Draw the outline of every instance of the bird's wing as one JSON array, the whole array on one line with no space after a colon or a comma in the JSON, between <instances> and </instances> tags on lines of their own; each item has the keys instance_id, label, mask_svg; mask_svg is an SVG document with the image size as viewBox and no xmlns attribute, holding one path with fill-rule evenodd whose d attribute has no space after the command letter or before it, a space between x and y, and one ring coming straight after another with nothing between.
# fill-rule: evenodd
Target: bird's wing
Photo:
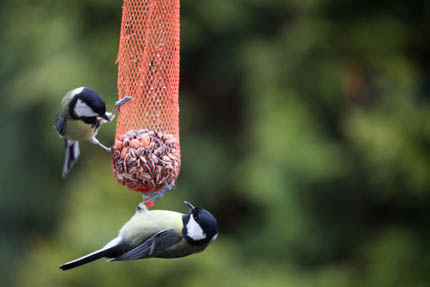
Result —
<instances>
[{"instance_id":1,"label":"bird's wing","mask_svg":"<svg viewBox=\"0 0 430 287\"><path fill-rule=\"evenodd\" d=\"M160 250L164 250L179 242L181 239L180 235L173 228L168 230L162 231L152 236L136 247L116 258L112 259L114 261L118 261L133 260L138 259L147 258L151 257L154 253L154 251Z\"/></svg>"},{"instance_id":2,"label":"bird's wing","mask_svg":"<svg viewBox=\"0 0 430 287\"><path fill-rule=\"evenodd\" d=\"M77 160L79 156L80 153L79 148L79 143L80 142L71 140L65 139L65 145L66 149L65 158L62 175L64 179L65 178Z\"/></svg>"},{"instance_id":3,"label":"bird's wing","mask_svg":"<svg viewBox=\"0 0 430 287\"><path fill-rule=\"evenodd\" d=\"M66 119L62 118L57 116L56 121L54 126L57 132L60 136L64 136L66 121Z\"/></svg>"}]
</instances>

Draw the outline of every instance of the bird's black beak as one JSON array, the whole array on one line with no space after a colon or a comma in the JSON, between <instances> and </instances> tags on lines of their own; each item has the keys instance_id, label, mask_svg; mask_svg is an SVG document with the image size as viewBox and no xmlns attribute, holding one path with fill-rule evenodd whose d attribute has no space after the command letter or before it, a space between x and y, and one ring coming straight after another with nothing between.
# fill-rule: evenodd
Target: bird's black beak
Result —
<instances>
[{"instance_id":1,"label":"bird's black beak","mask_svg":"<svg viewBox=\"0 0 430 287\"><path fill-rule=\"evenodd\" d=\"M108 121L110 121L110 119L106 113L102 115L102 118Z\"/></svg>"},{"instance_id":2,"label":"bird's black beak","mask_svg":"<svg viewBox=\"0 0 430 287\"><path fill-rule=\"evenodd\" d=\"M183 202L188 206L188 207L190 210L191 211L195 209L195 207L190 203L186 201Z\"/></svg>"}]
</instances>

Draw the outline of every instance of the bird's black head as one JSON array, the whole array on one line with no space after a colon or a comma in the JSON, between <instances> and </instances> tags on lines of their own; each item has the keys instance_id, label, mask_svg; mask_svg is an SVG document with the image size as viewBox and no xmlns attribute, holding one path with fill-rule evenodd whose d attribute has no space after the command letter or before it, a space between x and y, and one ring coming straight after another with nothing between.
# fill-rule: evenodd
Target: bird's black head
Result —
<instances>
[{"instance_id":1,"label":"bird's black head","mask_svg":"<svg viewBox=\"0 0 430 287\"><path fill-rule=\"evenodd\" d=\"M79 119L89 123L95 121L97 117L102 117L109 121L109 119L106 114L106 106L104 101L102 97L98 95L98 93L91 89L86 87L82 87L70 91L73 97L69 105L69 113L73 119Z\"/></svg>"},{"instance_id":2,"label":"bird's black head","mask_svg":"<svg viewBox=\"0 0 430 287\"><path fill-rule=\"evenodd\" d=\"M204 209L195 207L189 203L185 202L190 209L189 213L183 216L183 221L184 227L183 232L186 239L190 244L195 245L205 245L216 239L218 235L218 227L217 222L215 218L211 213Z\"/></svg>"}]
</instances>

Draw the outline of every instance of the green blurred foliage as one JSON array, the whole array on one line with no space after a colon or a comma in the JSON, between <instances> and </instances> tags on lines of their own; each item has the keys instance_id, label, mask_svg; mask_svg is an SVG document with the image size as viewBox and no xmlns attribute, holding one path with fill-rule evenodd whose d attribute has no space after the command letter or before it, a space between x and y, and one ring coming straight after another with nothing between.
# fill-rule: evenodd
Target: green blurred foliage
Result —
<instances>
[{"instance_id":1,"label":"green blurred foliage","mask_svg":"<svg viewBox=\"0 0 430 287\"><path fill-rule=\"evenodd\" d=\"M79 257L104 245L133 213L141 197L118 184L112 175L109 155L90 143L81 143L81 157L66 181L60 178L64 149L52 126L59 101L66 91L84 84L100 92L111 108L116 98L116 61L121 15L121 1L103 0L48 1L0 1L0 94L1 168L0 177L1 200L0 275L2 286L162 286L424 286L430 283L429 213L430 195L430 89L429 2L422 1L260 0L237 1L217 0L181 2L181 84L180 89L182 170L175 190L158 202L156 207L185 212L184 199L213 211L222 230L219 239L204 252L187 258L171 260L156 259L108 264L101 260L72 271L62 272L57 268L61 263ZM114 124L104 126L99 137L104 144L113 143Z\"/></svg>"}]
</instances>

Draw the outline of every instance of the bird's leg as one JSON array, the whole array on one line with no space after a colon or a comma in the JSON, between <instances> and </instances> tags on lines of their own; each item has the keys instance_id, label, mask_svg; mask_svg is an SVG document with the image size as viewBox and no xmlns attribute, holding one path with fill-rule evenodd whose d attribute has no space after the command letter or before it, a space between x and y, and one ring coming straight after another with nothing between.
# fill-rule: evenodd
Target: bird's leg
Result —
<instances>
[{"instance_id":1,"label":"bird's leg","mask_svg":"<svg viewBox=\"0 0 430 287\"><path fill-rule=\"evenodd\" d=\"M119 112L120 107L129 101L135 99L132 97L128 96L126 97L125 97L121 99L116 102L112 111L112 114L115 114L118 110Z\"/></svg>"},{"instance_id":2,"label":"bird's leg","mask_svg":"<svg viewBox=\"0 0 430 287\"><path fill-rule=\"evenodd\" d=\"M174 188L175 188L175 182L173 182L169 185L170 184L165 184L160 191L157 192L147 193L146 194L142 192L143 201L144 205L150 204L149 205L149 206L153 205L156 201L162 197L166 192L168 192Z\"/></svg>"},{"instance_id":3,"label":"bird's leg","mask_svg":"<svg viewBox=\"0 0 430 287\"><path fill-rule=\"evenodd\" d=\"M164 195L164 193L168 192L173 189L175 188L175 182L173 181L170 185L166 183L160 191L159 190L160 197ZM158 196L157 200L159 198Z\"/></svg>"},{"instance_id":4,"label":"bird's leg","mask_svg":"<svg viewBox=\"0 0 430 287\"><path fill-rule=\"evenodd\" d=\"M112 152L112 148L109 148L104 145L98 141L99 140L95 138L97 137L92 137L89 141L94 144L98 145L108 152L110 153Z\"/></svg>"},{"instance_id":5,"label":"bird's leg","mask_svg":"<svg viewBox=\"0 0 430 287\"><path fill-rule=\"evenodd\" d=\"M145 202L140 202L142 203L139 203L137 207L137 211L143 213L141 212L146 212L148 210L145 204L143 203Z\"/></svg>"},{"instance_id":6,"label":"bird's leg","mask_svg":"<svg viewBox=\"0 0 430 287\"><path fill-rule=\"evenodd\" d=\"M106 113L106 114L110 119L111 122L114 118L116 113L119 111L120 107L129 101L135 98L131 97L125 97L120 100L118 100L115 104L111 113Z\"/></svg>"}]
</instances>

